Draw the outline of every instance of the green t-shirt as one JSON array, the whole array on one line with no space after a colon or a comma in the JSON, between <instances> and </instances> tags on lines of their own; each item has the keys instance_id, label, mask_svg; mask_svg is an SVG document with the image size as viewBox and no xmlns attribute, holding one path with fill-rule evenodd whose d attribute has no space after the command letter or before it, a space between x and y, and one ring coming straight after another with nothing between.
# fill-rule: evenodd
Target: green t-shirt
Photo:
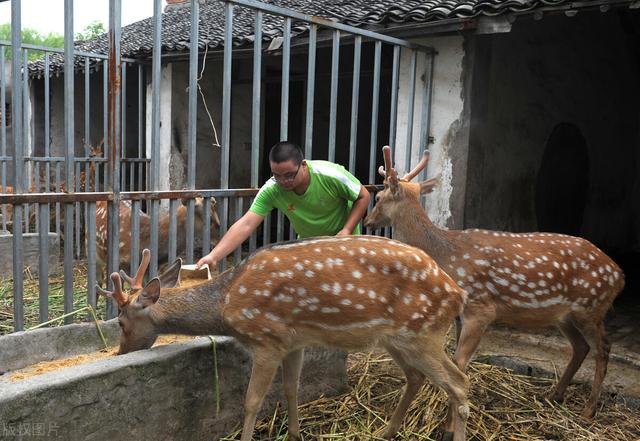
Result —
<instances>
[{"instance_id":1,"label":"green t-shirt","mask_svg":"<svg viewBox=\"0 0 640 441\"><path fill-rule=\"evenodd\" d=\"M304 195L298 195L293 191L284 190L272 177L263 185L250 208L252 212L264 217L268 215L273 208L278 208L285 214L292 224L299 238L328 235L334 235L343 228L351 210L352 204L358 197L361 185L359 181L342 166L327 161L313 160L306 160L310 174L310 183ZM359 225L354 229L353 234L361 234Z\"/></svg>"}]
</instances>

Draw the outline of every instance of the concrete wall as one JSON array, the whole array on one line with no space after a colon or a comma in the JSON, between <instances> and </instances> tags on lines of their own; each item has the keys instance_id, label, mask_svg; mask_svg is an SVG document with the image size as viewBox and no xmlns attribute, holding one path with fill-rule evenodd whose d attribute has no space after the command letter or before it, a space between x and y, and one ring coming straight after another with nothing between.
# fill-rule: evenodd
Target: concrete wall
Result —
<instances>
[{"instance_id":1,"label":"concrete wall","mask_svg":"<svg viewBox=\"0 0 640 441\"><path fill-rule=\"evenodd\" d=\"M640 235L639 209L640 201L637 166L640 155L638 145L640 139L638 101L640 94L637 31L629 31L638 24L637 13L612 13L582 12L571 19L563 15L546 16L540 21L522 17L514 23L511 33L476 37L469 44L477 54L474 76L472 111L472 133L470 141L469 178L467 187L466 226L517 231L536 230L535 186L549 136L558 124L567 122L576 126L586 142L589 166L587 200L579 233L607 249L625 249L638 246ZM559 177L555 187L551 182L546 198L557 198L567 184L562 177L563 167L568 172L576 165L570 160L557 164Z\"/></svg>"},{"instance_id":2,"label":"concrete wall","mask_svg":"<svg viewBox=\"0 0 640 441\"><path fill-rule=\"evenodd\" d=\"M210 338L201 338L83 364L19 381L8 381L6 376L0 377L0 419L3 423L6 437L24 440L57 439L68 441L115 439L127 438L145 440L207 440L218 439L242 423L244 395L249 379L251 363L248 353L232 338L216 337L216 350L220 397L220 414L216 415L214 364L212 345ZM319 397L341 393L347 388L344 352L316 349L306 350L301 380L300 404ZM99 344L93 323L68 327L41 330L36 341L41 342L45 339L53 343L42 353L48 358L53 347L66 354L70 352L63 347L77 343L85 349L91 342ZM278 401L284 402L280 378L278 374L261 411L262 418L272 414ZM3 337L0 342L4 354L9 350L3 339L12 339L15 346L28 341L30 332ZM117 325L113 321L105 325L112 340ZM93 338L79 336L82 330ZM53 333L65 336L44 335Z\"/></svg>"}]
</instances>

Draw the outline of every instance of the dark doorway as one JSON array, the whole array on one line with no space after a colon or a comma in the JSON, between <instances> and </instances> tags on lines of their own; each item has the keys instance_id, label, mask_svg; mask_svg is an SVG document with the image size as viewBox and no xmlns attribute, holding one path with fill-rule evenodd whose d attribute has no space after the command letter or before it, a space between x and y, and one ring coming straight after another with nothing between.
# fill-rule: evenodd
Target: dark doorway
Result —
<instances>
[{"instance_id":1,"label":"dark doorway","mask_svg":"<svg viewBox=\"0 0 640 441\"><path fill-rule=\"evenodd\" d=\"M576 125L564 122L557 125L552 131L548 139L536 180L535 197L535 207L538 231L563 233L569 235L580 236L589 189L589 159L586 141Z\"/></svg>"}]
</instances>

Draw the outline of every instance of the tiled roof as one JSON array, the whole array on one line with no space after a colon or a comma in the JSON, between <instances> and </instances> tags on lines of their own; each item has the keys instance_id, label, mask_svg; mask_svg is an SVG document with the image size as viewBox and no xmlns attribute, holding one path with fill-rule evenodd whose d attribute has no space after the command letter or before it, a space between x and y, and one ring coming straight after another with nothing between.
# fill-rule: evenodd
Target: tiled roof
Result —
<instances>
[{"instance_id":1,"label":"tiled roof","mask_svg":"<svg viewBox=\"0 0 640 441\"><path fill-rule=\"evenodd\" d=\"M264 2L303 13L333 19L345 24L361 27L382 25L390 28L398 24L435 22L439 20L455 18L471 18L483 15L492 16L512 12L524 12L546 7L565 7L575 4L569 0L291 0L264 0ZM190 30L190 7L170 7L162 16L162 53L188 51ZM211 50L222 46L224 35L224 4L217 0L200 0L200 27L198 45L203 50L207 44ZM123 58L147 58L151 55L153 44L153 19L150 17L122 28L121 48ZM242 7L235 7L233 36L234 46L253 44L253 11ZM263 41L267 42L282 33L283 18L265 13L263 17ZM88 41L76 42L77 50L104 54L108 53L107 33ZM307 23L293 21L292 26L292 37L308 31ZM62 54L53 54L51 58L51 72L60 70L63 63ZM31 75L40 74L45 70L43 61L34 61L29 66ZM76 66L81 69L83 61L77 57ZM612 0L613 4L621 1ZM582 5L590 3L581 1Z\"/></svg>"}]
</instances>

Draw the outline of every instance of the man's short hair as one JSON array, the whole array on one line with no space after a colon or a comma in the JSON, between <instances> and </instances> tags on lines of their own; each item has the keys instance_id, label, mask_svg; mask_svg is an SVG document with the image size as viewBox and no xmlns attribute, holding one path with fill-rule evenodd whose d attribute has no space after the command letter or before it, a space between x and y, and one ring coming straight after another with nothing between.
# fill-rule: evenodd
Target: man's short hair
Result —
<instances>
[{"instance_id":1,"label":"man's short hair","mask_svg":"<svg viewBox=\"0 0 640 441\"><path fill-rule=\"evenodd\" d=\"M297 144L287 141L281 141L274 145L271 149L269 154L269 158L270 162L279 163L285 162L291 160L297 167L302 162L303 158L303 153L301 149Z\"/></svg>"}]
</instances>

